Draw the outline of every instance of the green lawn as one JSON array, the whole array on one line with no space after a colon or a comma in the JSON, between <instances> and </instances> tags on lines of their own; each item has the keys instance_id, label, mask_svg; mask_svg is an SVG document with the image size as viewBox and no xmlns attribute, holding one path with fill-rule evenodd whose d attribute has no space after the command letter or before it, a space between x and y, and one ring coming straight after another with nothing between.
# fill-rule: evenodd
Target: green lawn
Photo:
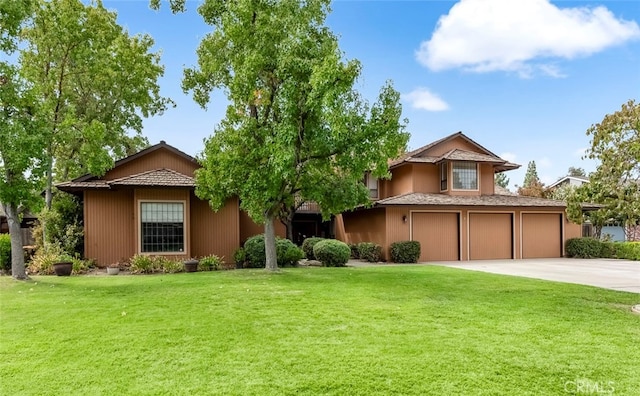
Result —
<instances>
[{"instance_id":1,"label":"green lawn","mask_svg":"<svg viewBox=\"0 0 640 396\"><path fill-rule=\"evenodd\" d=\"M640 315L631 313L630 306L640 303L638 294L430 266L392 266L361 268L289 268L276 275L257 270L145 276L117 276L37 277L27 284L0 277L0 395L199 395L214 394L261 395L280 394L389 395L540 395L593 394L594 388L628 396L640 392Z\"/></svg>"}]
</instances>

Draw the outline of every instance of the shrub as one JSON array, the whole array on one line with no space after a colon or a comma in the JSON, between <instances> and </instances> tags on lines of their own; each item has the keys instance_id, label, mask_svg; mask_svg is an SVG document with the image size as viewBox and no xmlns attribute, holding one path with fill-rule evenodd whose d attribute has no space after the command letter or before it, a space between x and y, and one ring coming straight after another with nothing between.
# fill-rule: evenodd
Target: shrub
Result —
<instances>
[{"instance_id":1,"label":"shrub","mask_svg":"<svg viewBox=\"0 0 640 396\"><path fill-rule=\"evenodd\" d=\"M351 258L358 259L360 258L358 248L358 244L353 243L349 243L348 246L350 247L351 253Z\"/></svg>"},{"instance_id":2,"label":"shrub","mask_svg":"<svg viewBox=\"0 0 640 396\"><path fill-rule=\"evenodd\" d=\"M601 257L602 247L602 242L597 239L589 237L582 238L574 238L567 240L565 247L566 252L567 256L571 257L582 258L592 258Z\"/></svg>"},{"instance_id":3,"label":"shrub","mask_svg":"<svg viewBox=\"0 0 640 396\"><path fill-rule=\"evenodd\" d=\"M244 248L240 247L233 253L234 263L235 263L241 266L243 266L246 260L246 254Z\"/></svg>"},{"instance_id":4,"label":"shrub","mask_svg":"<svg viewBox=\"0 0 640 396\"><path fill-rule=\"evenodd\" d=\"M0 269L8 272L11 268L11 242L9 234L0 234Z\"/></svg>"},{"instance_id":5,"label":"shrub","mask_svg":"<svg viewBox=\"0 0 640 396\"><path fill-rule=\"evenodd\" d=\"M302 249L307 259L311 260L315 260L316 258L314 255L314 245L321 241L325 239L324 238L316 237L311 237L305 239L302 244Z\"/></svg>"},{"instance_id":6,"label":"shrub","mask_svg":"<svg viewBox=\"0 0 640 396\"><path fill-rule=\"evenodd\" d=\"M349 259L350 258L351 250L347 244L337 240L325 239L315 244L314 249L314 256L326 266L329 267L336 267L345 266Z\"/></svg>"},{"instance_id":7,"label":"shrub","mask_svg":"<svg viewBox=\"0 0 640 396\"><path fill-rule=\"evenodd\" d=\"M613 248L615 256L620 259L636 260L640 260L640 243L636 242L613 242Z\"/></svg>"},{"instance_id":8,"label":"shrub","mask_svg":"<svg viewBox=\"0 0 640 396\"><path fill-rule=\"evenodd\" d=\"M245 266L249 268L264 268L266 260L265 253L265 248L264 235L256 235L251 237L245 242L244 247L246 258Z\"/></svg>"},{"instance_id":9,"label":"shrub","mask_svg":"<svg viewBox=\"0 0 640 396\"><path fill-rule=\"evenodd\" d=\"M60 261L63 254L61 248L54 244L45 247L47 248L42 247L37 250L28 266L29 273L43 275L50 275L54 273L53 264Z\"/></svg>"},{"instance_id":10,"label":"shrub","mask_svg":"<svg viewBox=\"0 0 640 396\"><path fill-rule=\"evenodd\" d=\"M221 269L224 263L224 259L214 255L211 255L200 258L199 263L200 268L205 271L217 270Z\"/></svg>"},{"instance_id":11,"label":"shrub","mask_svg":"<svg viewBox=\"0 0 640 396\"><path fill-rule=\"evenodd\" d=\"M395 242L391 244L390 251L391 261L398 263L417 263L420 256L421 249L419 241L402 241L400 242Z\"/></svg>"},{"instance_id":12,"label":"shrub","mask_svg":"<svg viewBox=\"0 0 640 396\"><path fill-rule=\"evenodd\" d=\"M246 257L245 266L249 268L264 268L266 263L264 235L257 235L250 238L245 242L244 249ZM299 260L304 257L304 253L292 242L287 239L284 239L276 237L276 258L278 266L291 266L296 265Z\"/></svg>"},{"instance_id":13,"label":"shrub","mask_svg":"<svg viewBox=\"0 0 640 396\"><path fill-rule=\"evenodd\" d=\"M76 253L76 256L71 258L72 266L72 273L75 274L82 274L87 273L90 268L94 266L94 264L92 260L81 259Z\"/></svg>"},{"instance_id":14,"label":"shrub","mask_svg":"<svg viewBox=\"0 0 640 396\"><path fill-rule=\"evenodd\" d=\"M145 255L141 255L135 254L130 260L130 269L132 273L137 274L139 273L148 274L155 272L154 264L154 260L152 256Z\"/></svg>"},{"instance_id":15,"label":"shrub","mask_svg":"<svg viewBox=\"0 0 640 396\"><path fill-rule=\"evenodd\" d=\"M158 271L165 273L178 273L184 271L184 264L182 260L175 260L162 256L156 256L152 258L153 262L153 268Z\"/></svg>"},{"instance_id":16,"label":"shrub","mask_svg":"<svg viewBox=\"0 0 640 396\"><path fill-rule=\"evenodd\" d=\"M358 251L360 259L365 260L369 262L380 262L382 255L382 249L380 245L374 243L368 242L363 242L358 245Z\"/></svg>"}]
</instances>

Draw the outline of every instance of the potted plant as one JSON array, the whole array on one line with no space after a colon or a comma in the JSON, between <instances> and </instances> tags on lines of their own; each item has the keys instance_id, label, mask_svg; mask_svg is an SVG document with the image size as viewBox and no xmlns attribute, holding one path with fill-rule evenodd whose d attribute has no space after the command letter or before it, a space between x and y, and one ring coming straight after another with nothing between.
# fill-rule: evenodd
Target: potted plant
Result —
<instances>
[{"instance_id":1,"label":"potted plant","mask_svg":"<svg viewBox=\"0 0 640 396\"><path fill-rule=\"evenodd\" d=\"M196 259L192 259L194 258L184 261L184 266L185 272L196 272L198 268L198 263L200 262Z\"/></svg>"},{"instance_id":2,"label":"potted plant","mask_svg":"<svg viewBox=\"0 0 640 396\"><path fill-rule=\"evenodd\" d=\"M67 254L61 254L57 256L56 260L53 264L54 271L57 276L70 276L72 272L73 268L73 257Z\"/></svg>"},{"instance_id":3,"label":"potted plant","mask_svg":"<svg viewBox=\"0 0 640 396\"><path fill-rule=\"evenodd\" d=\"M107 274L110 275L117 275L120 271L119 263L115 263L107 266Z\"/></svg>"},{"instance_id":4,"label":"potted plant","mask_svg":"<svg viewBox=\"0 0 640 396\"><path fill-rule=\"evenodd\" d=\"M237 269L242 269L244 265L244 263L246 259L246 253L244 249L244 248L241 247L235 251L233 257L235 262L236 268Z\"/></svg>"}]
</instances>

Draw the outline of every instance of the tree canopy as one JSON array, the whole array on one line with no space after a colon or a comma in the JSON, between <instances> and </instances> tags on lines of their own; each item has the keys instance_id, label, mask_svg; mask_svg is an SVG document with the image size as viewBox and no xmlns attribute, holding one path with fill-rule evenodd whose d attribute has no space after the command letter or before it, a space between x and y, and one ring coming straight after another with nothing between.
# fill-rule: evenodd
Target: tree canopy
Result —
<instances>
[{"instance_id":1,"label":"tree canopy","mask_svg":"<svg viewBox=\"0 0 640 396\"><path fill-rule=\"evenodd\" d=\"M495 176L495 184L496 184L501 187L506 188L508 187L509 183L509 179L504 172L500 172L502 173L496 173Z\"/></svg>"},{"instance_id":2,"label":"tree canopy","mask_svg":"<svg viewBox=\"0 0 640 396\"><path fill-rule=\"evenodd\" d=\"M404 130L398 93L388 82L381 90L376 102L371 105L353 88L360 74L361 66L357 60L345 60L336 38L323 23L330 8L328 0L228 1L205 0L198 10L207 23L215 27L202 41L197 51L198 65L185 71L183 89L192 92L196 102L205 108L214 89L223 89L229 101L225 117L207 140L200 161L203 166L196 174L198 196L209 200L213 208L220 208L230 196L239 196L242 208L256 221L265 224L267 268L276 269L273 221L298 200L318 202L324 217L370 202L368 191L362 182L366 171L377 177L388 176L387 160L398 155L406 146L408 135ZM179 9L181 2L171 4Z\"/></svg>"},{"instance_id":3,"label":"tree canopy","mask_svg":"<svg viewBox=\"0 0 640 396\"><path fill-rule=\"evenodd\" d=\"M535 161L529 161L523 184L521 187L518 187L517 192L519 195L537 197L546 197L547 191L544 185L540 180L537 171Z\"/></svg>"},{"instance_id":4,"label":"tree canopy","mask_svg":"<svg viewBox=\"0 0 640 396\"><path fill-rule=\"evenodd\" d=\"M81 0L17 0L0 2L1 27L0 46L5 53L17 52L19 56L0 60L0 184L0 200L8 218L12 244L12 275L17 278L26 278L20 233L20 210L26 206L35 211L42 187L42 175L46 174L47 205L51 203L51 188L55 171L63 178L72 177L87 172L101 174L113 164L113 160L147 144L141 134L142 118L162 111L172 102L160 96L157 80L163 73L158 54L150 52L154 40L145 35L131 36L117 24L115 13L107 11L98 0L86 6Z\"/></svg>"},{"instance_id":5,"label":"tree canopy","mask_svg":"<svg viewBox=\"0 0 640 396\"><path fill-rule=\"evenodd\" d=\"M587 152L587 158L598 160L599 164L595 172L590 175L591 182L580 187L576 195L571 198L571 206L575 220L580 220L581 215L576 209L580 202L591 202L606 205L603 209L589 216L605 221L612 219L622 220L628 225L635 225L640 219L640 105L631 100L622 105L621 109L611 114L606 115L600 123L592 125L587 131L587 135L592 137L591 146Z\"/></svg>"}]
</instances>

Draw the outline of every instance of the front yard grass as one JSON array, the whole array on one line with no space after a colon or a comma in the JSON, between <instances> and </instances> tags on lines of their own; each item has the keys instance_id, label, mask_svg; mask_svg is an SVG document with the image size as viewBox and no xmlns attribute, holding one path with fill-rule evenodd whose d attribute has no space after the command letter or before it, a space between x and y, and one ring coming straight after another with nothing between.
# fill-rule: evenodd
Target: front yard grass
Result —
<instances>
[{"instance_id":1,"label":"front yard grass","mask_svg":"<svg viewBox=\"0 0 640 396\"><path fill-rule=\"evenodd\" d=\"M577 394L595 388L623 395L639 394L640 380L640 315L632 314L630 307L640 302L637 294L432 266L397 266L360 268L291 268L276 274L255 270L144 276L118 276L36 277L29 283L16 282L7 277L0 278L0 395L281 395L285 394L382 395L550 395Z\"/></svg>"}]
</instances>

